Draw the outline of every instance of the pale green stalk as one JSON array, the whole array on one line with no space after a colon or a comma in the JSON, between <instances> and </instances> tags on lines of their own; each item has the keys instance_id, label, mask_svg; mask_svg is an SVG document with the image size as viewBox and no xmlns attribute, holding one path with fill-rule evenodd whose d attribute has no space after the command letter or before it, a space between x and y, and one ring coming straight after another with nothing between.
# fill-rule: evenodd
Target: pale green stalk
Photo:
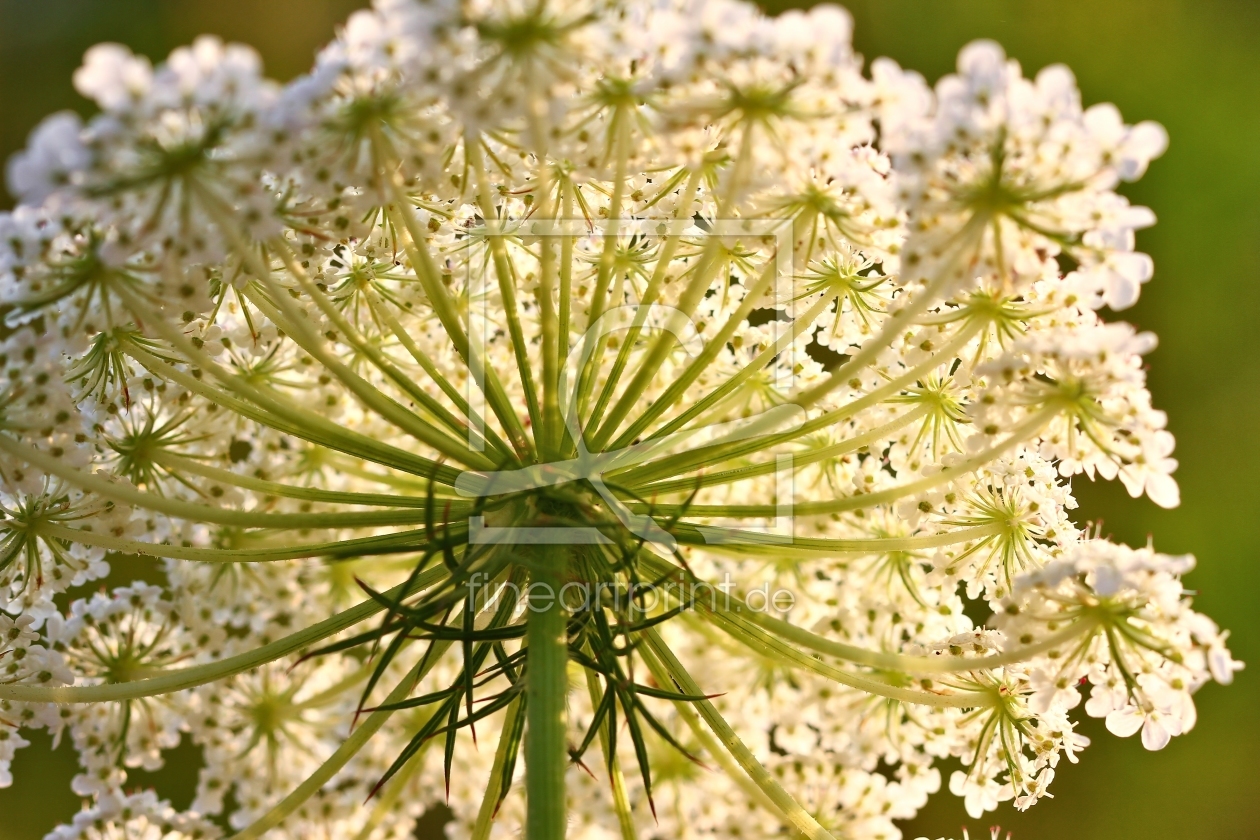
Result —
<instances>
[{"instance_id":1,"label":"pale green stalk","mask_svg":"<svg viewBox=\"0 0 1260 840\"><path fill-rule=\"evenodd\" d=\"M475 173L477 187L476 197L486 228L486 233L507 325L531 423L535 430L542 426L542 413L528 353L528 343L524 335L516 293L513 265L508 255L497 212L490 195L480 143L470 139L464 143L468 151L470 166Z\"/></svg>"},{"instance_id":2,"label":"pale green stalk","mask_svg":"<svg viewBox=\"0 0 1260 840\"><path fill-rule=\"evenodd\" d=\"M508 751L514 746L506 733L511 731L517 717L520 713L521 700L519 694L508 706L506 712L485 792L469 840L488 840L492 825L492 821L504 792L501 786L501 777Z\"/></svg>"},{"instance_id":3,"label":"pale green stalk","mask_svg":"<svg viewBox=\"0 0 1260 840\"><path fill-rule=\"evenodd\" d=\"M584 380L580 408L591 434L596 431L615 390L646 319L646 310L640 310L621 344L595 406L587 412L591 391L595 385L599 354L592 353L587 365L588 372ZM682 233L670 229L652 275L639 303L643 307L655 303L669 266L682 240ZM591 299L591 323L605 310L604 302L615 261L616 238L612 237L605 244L605 251L600 260L600 272L595 284L595 294ZM673 215L675 226L691 218L701 180L701 170L698 166L690 175ZM620 206L616 214L620 219Z\"/></svg>"},{"instance_id":4,"label":"pale green stalk","mask_svg":"<svg viewBox=\"0 0 1260 840\"><path fill-rule=\"evenodd\" d=\"M406 508L425 508L433 502L427 496L368 493L353 491L334 491L261 479L253 476L211 466L195 459L159 450L151 454L152 460L172 471L203 477L216 482L246 489L267 495L321 503ZM435 498L444 501L453 498L437 492Z\"/></svg>"},{"instance_id":5,"label":"pale green stalk","mask_svg":"<svg viewBox=\"0 0 1260 840\"><path fill-rule=\"evenodd\" d=\"M430 414L436 420L456 435L456 446L467 440L470 430L468 424L453 415L432 396L396 367L386 354L376 347L345 319L338 309L309 277L286 242L278 238L269 244L280 254L290 273L335 326L355 348L370 360L389 379ZM465 442L461 451L472 457ZM512 457L510 452L500 451L502 457ZM434 432L442 440L440 433Z\"/></svg>"},{"instance_id":6,"label":"pale green stalk","mask_svg":"<svg viewBox=\"0 0 1260 840\"><path fill-rule=\"evenodd\" d=\"M601 725L598 731L598 738L605 761L605 766L609 773L609 782L622 840L637 840L637 832L625 785L624 777L617 756L610 752L610 747L605 727ZM590 669L584 669L590 699L593 710L599 707L601 699L599 678Z\"/></svg>"},{"instance_id":7,"label":"pale green stalk","mask_svg":"<svg viewBox=\"0 0 1260 840\"><path fill-rule=\"evenodd\" d=\"M387 139L376 130L373 135L373 144L378 161L378 171L395 173L390 181L392 203L386 212L395 223L400 222L407 235L403 242L412 266L433 309L455 349L475 379L483 382L488 403L517 451L518 457L528 459L532 451L530 441L494 368L487 366L478 349L472 346L459 319L459 313L441 279L434 259L428 248L429 236L419 223L412 205L405 191L397 155L393 153Z\"/></svg>"},{"instance_id":8,"label":"pale green stalk","mask_svg":"<svg viewBox=\"0 0 1260 840\"><path fill-rule=\"evenodd\" d=\"M320 363L358 399L360 403L388 422L459 463L475 469L493 469L497 464L468 449L466 442L451 438L423 421L415 414L356 373L325 349L324 341L313 333L304 315L289 298L286 290L277 286L272 276L272 268L264 261L256 243L246 241L233 223L230 208L222 206L216 197L203 190L203 198L245 266L254 276L259 288L266 290L271 299L266 301L251 285L244 290L247 299L284 331L288 337ZM336 319L339 326L351 340L358 333L334 311L331 315L325 309L325 315ZM308 292L317 291L308 281ZM293 275L301 283L305 275ZM373 358L374 363L380 365L383 361Z\"/></svg>"},{"instance_id":9,"label":"pale green stalk","mask_svg":"<svg viewBox=\"0 0 1260 840\"><path fill-rule=\"evenodd\" d=\"M1000 653L973 657L951 656L915 656L868 650L829 639L810 632L766 613L748 610L743 614L743 618L782 638L814 651L851 662L883 670L914 674L952 673L985 670L1026 662L1034 657L1053 650L1065 643L1090 632L1098 626L1099 619L1088 615L1033 643L1014 647Z\"/></svg>"},{"instance_id":10,"label":"pale green stalk","mask_svg":"<svg viewBox=\"0 0 1260 840\"><path fill-rule=\"evenodd\" d=\"M793 826L811 840L836 840L833 836L791 797L755 757L708 699L691 702L726 750L730 753L748 777L787 818ZM660 661L667 676L681 693L699 696L704 693L654 630L648 629L643 635L650 650Z\"/></svg>"},{"instance_id":11,"label":"pale green stalk","mask_svg":"<svg viewBox=\"0 0 1260 840\"><path fill-rule=\"evenodd\" d=\"M454 438L434 428L374 385L354 372L321 345L321 339L312 334L301 315L282 289L268 277L257 278L259 289L266 289L273 300L268 301L251 286L245 293L250 302L284 331L288 337L316 360L357 398L362 405L399 429L457 462L475 469L491 469L496 465L483 456L468 449L466 441Z\"/></svg>"},{"instance_id":12,"label":"pale green stalk","mask_svg":"<svg viewBox=\"0 0 1260 840\"><path fill-rule=\"evenodd\" d=\"M180 691L223 679L295 653L366 620L386 608L378 600L370 599L305 629L250 651L216 662L171 671L143 679L124 682L89 686L48 687L17 684L0 684L0 699L20 702L69 704L123 701ZM445 567L439 566L417 576L410 584L403 584L381 593L386 601L398 601L442 581L448 574Z\"/></svg>"},{"instance_id":13,"label":"pale green stalk","mask_svg":"<svg viewBox=\"0 0 1260 840\"><path fill-rule=\"evenodd\" d=\"M335 541L251 549L224 549L151 543L116 537L110 534L67 527L51 522L39 522L34 530L37 535L103 548L117 553L215 563L270 562L318 557L368 555L391 549L420 551L429 541L427 529L421 529ZM443 536L463 537L467 529L465 522L449 526L443 523Z\"/></svg>"},{"instance_id":14,"label":"pale green stalk","mask_svg":"<svg viewBox=\"0 0 1260 840\"><path fill-rule=\"evenodd\" d=\"M804 559L852 554L865 555L919 551L964 543L1003 533L1007 527L1004 523L990 523L925 535L906 537L880 537L847 539L804 537L716 526L677 525L670 531L682 544L703 545L708 552L739 556L769 556L783 559L795 557Z\"/></svg>"},{"instance_id":15,"label":"pale green stalk","mask_svg":"<svg viewBox=\"0 0 1260 840\"><path fill-rule=\"evenodd\" d=\"M395 711L387 708L374 711L351 733L321 766L268 812L245 829L232 836L229 840L255 840L281 823L336 775L367 743L384 725ZM434 643L435 654L423 657L385 699L383 707L406 699L414 687L437 662L451 643Z\"/></svg>"},{"instance_id":16,"label":"pale green stalk","mask_svg":"<svg viewBox=\"0 0 1260 840\"><path fill-rule=\"evenodd\" d=\"M772 256L767 266L747 293L737 309L727 320L715 335L707 339L703 349L671 383L660 397L654 400L632 424L613 441L610 448L616 449L626 445L647 430L652 422L679 400L688 388L726 347L738 328L746 322L748 316L777 275L777 259ZM803 316L794 320L784 335L723 384L729 395L794 342L805 329L813 329L814 322L834 299L835 294L821 296Z\"/></svg>"},{"instance_id":17,"label":"pale green stalk","mask_svg":"<svg viewBox=\"0 0 1260 840\"><path fill-rule=\"evenodd\" d=\"M309 440L317 434L325 435L325 439L312 441L397 469L407 470L451 485L459 474L458 470L346 430L321 415L303 409L277 394L267 392L247 382L245 378L222 367L140 298L127 291L118 291L128 309L145 323L154 325L160 334L199 368L208 372L227 388L263 408L263 413L234 396L209 389L195 377L179 370L133 344L126 345L126 351L159 376L172 379L185 387L251 419ZM268 421L267 412L280 418L280 422Z\"/></svg>"},{"instance_id":18,"label":"pale green stalk","mask_svg":"<svg viewBox=\"0 0 1260 840\"><path fill-rule=\"evenodd\" d=\"M828 428L875 405L919 379L923 374L954 358L954 352L968 341L979 327L973 326L962 330L931 356L878 388L851 402L806 421L796 430L775 433L767 426L766 435L729 443L704 446L685 454L640 466L629 471L619 481L634 487L642 483L678 475L698 467L712 466L724 461L762 452ZM649 441L674 432L687 422L680 417L648 436ZM694 407L683 414L689 420L696 416Z\"/></svg>"},{"instance_id":19,"label":"pale green stalk","mask_svg":"<svg viewBox=\"0 0 1260 840\"><path fill-rule=\"evenodd\" d=\"M976 453L962 462L916 481L878 491L827 501L796 503L792 509L794 514L804 516L821 515L863 509L900 500L934 488L975 471L1016 446L1032 438L1062 410L1057 406L1049 406L1016 426L1002 442ZM695 517L751 517L760 518L777 516L778 506L771 504L757 505L692 505L685 508L687 515ZM685 509L675 505L650 505L652 514L667 517L677 515ZM636 513L649 512L649 506L636 502L627 502L627 508Z\"/></svg>"},{"instance_id":20,"label":"pale green stalk","mask_svg":"<svg viewBox=\"0 0 1260 840\"><path fill-rule=\"evenodd\" d=\"M886 438L898 430L917 421L931 410L931 406L921 405L869 431L830 445L791 453L791 467L793 471L855 451ZM781 469L777 459L711 473L705 472L693 476L651 484L625 483L640 495L647 496L677 492L689 492L700 488L741 481L756 477L777 473Z\"/></svg>"},{"instance_id":21,"label":"pale green stalk","mask_svg":"<svg viewBox=\"0 0 1260 840\"><path fill-rule=\"evenodd\" d=\"M310 513L272 513L236 510L189 502L141 490L130 484L111 481L102 475L84 472L68 465L54 455L17 442L0 433L0 449L46 472L105 498L186 520L250 528L268 528L279 529L367 527L394 525L419 524L427 521L425 512L416 510ZM466 504L452 503L452 514L463 515L471 508Z\"/></svg>"},{"instance_id":22,"label":"pale green stalk","mask_svg":"<svg viewBox=\"0 0 1260 840\"><path fill-rule=\"evenodd\" d=\"M792 827L797 837L801 836L782 809L749 777L731 755L704 725L689 701L672 700L674 707L706 752L719 766L724 773L754 802L769 813L784 822L785 826ZM671 681L668 673L649 649L640 648L644 662L659 685L669 685Z\"/></svg>"},{"instance_id":23,"label":"pale green stalk","mask_svg":"<svg viewBox=\"0 0 1260 840\"><path fill-rule=\"evenodd\" d=\"M472 419L472 410L466 399L437 368L429 357L419 347L391 310L387 303L383 303L377 299L379 295L373 290L369 290L368 300L375 316L381 319L389 328L397 340L465 417ZM515 454L508 443L504 441L492 428L482 422L479 432L496 451L511 460L515 460Z\"/></svg>"}]
</instances>

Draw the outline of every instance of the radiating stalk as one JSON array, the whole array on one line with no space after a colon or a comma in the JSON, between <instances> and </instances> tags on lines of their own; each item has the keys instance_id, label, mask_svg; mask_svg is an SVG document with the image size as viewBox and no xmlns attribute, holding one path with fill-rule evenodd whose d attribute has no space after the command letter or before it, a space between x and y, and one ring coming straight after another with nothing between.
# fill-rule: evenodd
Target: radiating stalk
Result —
<instances>
[{"instance_id":1,"label":"radiating stalk","mask_svg":"<svg viewBox=\"0 0 1260 840\"><path fill-rule=\"evenodd\" d=\"M189 373L168 365L133 342L126 345L123 350L162 378L168 378L222 406L283 432L396 469L412 472L416 475L432 476L451 485L460 471L451 467L371 439L337 425L318 413L306 410L274 392L257 387L238 374L225 368L206 353L192 344L190 339L145 301L123 286L115 290L131 313L153 327L194 366L211 374L230 394L209 388Z\"/></svg>"},{"instance_id":2,"label":"radiating stalk","mask_svg":"<svg viewBox=\"0 0 1260 840\"><path fill-rule=\"evenodd\" d=\"M793 514L803 516L823 515L870 508L910 497L955 480L984 466L1018 445L1032 439L1064 410L1059 405L1049 405L1011 429L1003 440L974 454L967 459L921 479L881 490L832 500L799 503L794 506ZM684 510L690 517L772 517L778 515L778 508L773 504L755 505L690 505ZM677 505L654 505L652 514L665 517L679 515L683 508ZM627 502L627 508L636 513L648 512L648 506L637 502Z\"/></svg>"},{"instance_id":3,"label":"radiating stalk","mask_svg":"<svg viewBox=\"0 0 1260 840\"><path fill-rule=\"evenodd\" d=\"M537 566L533 570L529 594L526 639L528 648L526 669L527 725L525 738L526 782L526 840L562 840L567 832L565 774L568 762L566 719L567 673L567 615L559 596L563 580L561 564L566 560L561 551L539 552Z\"/></svg>"},{"instance_id":4,"label":"radiating stalk","mask_svg":"<svg viewBox=\"0 0 1260 840\"><path fill-rule=\"evenodd\" d=\"M709 700L698 700L693 704L718 739L747 775L790 821L792 825L811 840L835 840L834 836L821 825L784 789L755 757ZM651 651L660 661L669 677L681 692L693 695L703 695L703 690L698 686L654 630L648 630L644 635Z\"/></svg>"},{"instance_id":5,"label":"radiating stalk","mask_svg":"<svg viewBox=\"0 0 1260 840\"><path fill-rule=\"evenodd\" d=\"M509 751L513 745L508 733L512 731L514 722L520 713L520 695L507 708L486 788L472 831L471 840L485 840L489 838L493 819L499 803L505 792L502 786L502 773Z\"/></svg>"},{"instance_id":6,"label":"radiating stalk","mask_svg":"<svg viewBox=\"0 0 1260 840\"><path fill-rule=\"evenodd\" d=\"M444 523L443 540L433 540L427 527L392 533L313 543L293 543L256 548L236 549L175 545L147 542L117 537L109 533L69 527L52 522L39 522L35 529L40 536L102 548L117 553L215 563L245 563L274 562L310 558L340 558L370 556L388 553L418 552L445 543L449 545L467 540L467 522L452 524Z\"/></svg>"},{"instance_id":7,"label":"radiating stalk","mask_svg":"<svg viewBox=\"0 0 1260 840\"><path fill-rule=\"evenodd\" d=\"M175 692L223 679L298 652L318 642L370 618L386 608L382 603L374 599L370 599L305 629L255 649L215 662L174 670L143 679L101 685L52 687L15 684L0 684L0 700L41 703L86 703L120 701ZM410 584L403 584L381 594L385 601L401 600L446 578L449 572L443 565L418 575Z\"/></svg>"},{"instance_id":8,"label":"radiating stalk","mask_svg":"<svg viewBox=\"0 0 1260 840\"><path fill-rule=\"evenodd\" d=\"M600 726L598 737L605 760L605 765L609 773L609 779L614 805L618 820L622 840L637 840L637 834L622 771L616 755L610 751L609 739L605 726ZM598 708L601 697L601 688L598 677L590 669L584 669L592 708Z\"/></svg>"},{"instance_id":9,"label":"radiating stalk","mask_svg":"<svg viewBox=\"0 0 1260 840\"><path fill-rule=\"evenodd\" d=\"M132 485L115 482L100 474L80 470L51 454L0 435L0 450L58 477L76 486L105 498L186 520L250 528L335 528L418 524L426 522L426 511L416 509L378 510L360 512L288 513L255 512L190 502L139 489ZM452 515L462 515L469 510L468 504L450 503Z\"/></svg>"}]
</instances>

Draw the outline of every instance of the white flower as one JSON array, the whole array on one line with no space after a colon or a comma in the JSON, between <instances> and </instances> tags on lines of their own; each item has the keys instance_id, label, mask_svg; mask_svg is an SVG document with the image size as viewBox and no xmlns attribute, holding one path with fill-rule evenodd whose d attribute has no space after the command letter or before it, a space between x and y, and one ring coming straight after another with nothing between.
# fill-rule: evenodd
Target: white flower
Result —
<instances>
[{"instance_id":1,"label":"white flower","mask_svg":"<svg viewBox=\"0 0 1260 840\"><path fill-rule=\"evenodd\" d=\"M847 12L829 5L769 18L742 0L380 0L353 15L308 75L282 87L267 81L253 51L204 36L155 65L115 44L92 48L74 83L101 111L85 121L54 114L8 168L20 204L0 225L0 734L0 782L28 728L69 735L83 768L72 784L88 808L52 838L185 840L214 830L145 794L121 796L131 768L157 769L186 733L204 753L195 806L236 830L284 838L404 838L438 801L452 810L451 836L569 835L890 837L941 788L941 760L962 760L948 787L976 817L1007 801L1029 808L1085 746L1077 708L1156 749L1195 725L1194 692L1237 671L1220 628L1192 610L1181 580L1194 561L1091 539L1075 516L1074 477L1111 479L1167 508L1178 504L1173 439L1147 388L1143 358L1156 340L1101 313L1131 305L1154 270L1133 239L1155 216L1115 193L1164 149L1162 129L1083 102L1070 71L1054 65L1030 78L992 42L972 43L937 86L882 59L865 76ZM157 558L150 581L85 595L113 554Z\"/></svg>"}]
</instances>

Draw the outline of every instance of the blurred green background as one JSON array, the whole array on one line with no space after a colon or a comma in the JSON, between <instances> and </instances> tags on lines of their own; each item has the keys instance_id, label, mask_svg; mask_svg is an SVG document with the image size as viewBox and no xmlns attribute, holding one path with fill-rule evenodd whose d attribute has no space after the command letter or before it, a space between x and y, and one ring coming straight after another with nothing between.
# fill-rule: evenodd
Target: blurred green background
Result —
<instances>
[{"instance_id":1,"label":"blurred green background","mask_svg":"<svg viewBox=\"0 0 1260 840\"><path fill-rule=\"evenodd\" d=\"M1160 753L1145 753L1137 739L1117 740L1091 720L1083 728L1094 741L1079 766L1063 766L1051 789L1055 796L1021 815L1008 806L980 821L968 821L959 801L942 794L905 830L907 837L955 835L968 823L975 839L994 822L1014 831L1015 840L1244 840L1260 837L1260 458L1260 62L1260 2L1243 0L852 0L857 47L867 58L886 54L934 79L951 70L958 48L976 37L995 38L1032 73L1048 63L1063 62L1075 70L1086 102L1114 101L1129 120L1154 119L1168 127L1172 146L1142 181L1125 189L1134 201L1156 209L1160 225L1139 235L1140 246L1156 258L1156 277L1126 319L1160 334L1160 348L1149 356L1151 386L1177 437L1183 505L1172 512L1127 497L1119 486L1078 484L1082 518L1102 520L1104 533L1138 546L1153 535L1158 549L1194 553L1201 563L1188 582L1200 592L1196 605L1231 630L1234 654L1251 665L1228 690L1210 685L1199 695L1200 723ZM0 0L0 159L17 150L40 117L66 107L84 110L69 81L85 48L98 41L116 40L156 59L204 31L251 43L262 52L270 75L285 80L308 67L313 52L359 2L331 0ZM16 760L17 784L0 793L0 840L36 839L78 807L67 785L75 760L66 744L52 754L39 739ZM152 785L180 806L191 799L196 754L181 748L160 774L132 776L137 785Z\"/></svg>"}]
</instances>

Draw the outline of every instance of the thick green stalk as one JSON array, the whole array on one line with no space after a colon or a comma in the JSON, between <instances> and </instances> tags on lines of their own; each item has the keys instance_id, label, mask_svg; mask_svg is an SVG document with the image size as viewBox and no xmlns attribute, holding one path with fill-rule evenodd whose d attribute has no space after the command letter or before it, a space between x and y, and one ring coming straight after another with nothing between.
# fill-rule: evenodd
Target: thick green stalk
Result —
<instances>
[{"instance_id":1,"label":"thick green stalk","mask_svg":"<svg viewBox=\"0 0 1260 840\"><path fill-rule=\"evenodd\" d=\"M568 760L566 721L567 671L567 615L559 595L563 580L561 564L564 554L540 552L529 591L528 609L526 686L527 708L525 746L527 807L525 840L562 840L567 832L565 777Z\"/></svg>"}]
</instances>

